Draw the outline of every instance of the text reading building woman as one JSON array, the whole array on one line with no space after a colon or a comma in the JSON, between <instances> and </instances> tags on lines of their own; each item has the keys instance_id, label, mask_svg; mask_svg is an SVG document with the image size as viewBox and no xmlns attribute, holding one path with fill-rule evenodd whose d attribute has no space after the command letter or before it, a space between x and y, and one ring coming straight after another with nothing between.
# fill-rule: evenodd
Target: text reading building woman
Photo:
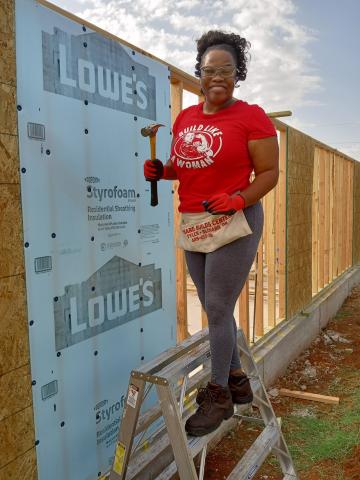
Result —
<instances>
[{"instance_id":1,"label":"text reading building woman","mask_svg":"<svg viewBox=\"0 0 360 480\"><path fill-rule=\"evenodd\" d=\"M236 342L236 325L233 314L236 301L246 280L255 256L263 227L263 210L259 200L276 185L278 177L278 146L276 132L273 125L261 108L233 98L234 86L246 78L248 42L239 35L210 30L197 41L198 52L195 73L200 78L201 88L205 99L203 103L184 109L178 116L173 126L173 139L171 157L165 166L160 160L144 162L144 175L148 180L179 179L180 211L182 215L182 226L181 237L189 272L196 286L199 298L208 318L211 356L211 380L205 388L200 390L197 397L198 409L186 422L185 429L192 435L203 435L212 431L233 414L233 403L247 403L252 401L252 393L248 379L242 370ZM250 183L249 177L253 170L255 174L254 182Z\"/></svg>"}]
</instances>

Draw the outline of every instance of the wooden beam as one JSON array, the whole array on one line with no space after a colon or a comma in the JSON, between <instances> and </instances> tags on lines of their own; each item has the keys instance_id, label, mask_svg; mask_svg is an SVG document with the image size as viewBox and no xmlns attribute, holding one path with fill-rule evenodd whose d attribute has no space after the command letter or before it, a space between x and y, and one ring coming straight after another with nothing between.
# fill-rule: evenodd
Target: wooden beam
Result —
<instances>
[{"instance_id":1,"label":"wooden beam","mask_svg":"<svg viewBox=\"0 0 360 480\"><path fill-rule=\"evenodd\" d=\"M239 323L240 327L243 331L246 338L249 342L250 337L249 318L249 280L247 279L239 297Z\"/></svg>"},{"instance_id":2,"label":"wooden beam","mask_svg":"<svg viewBox=\"0 0 360 480\"><path fill-rule=\"evenodd\" d=\"M325 167L325 185L324 183L325 193L324 207L325 209L325 224L324 253L324 287L329 283L329 264L330 242L330 219L331 215L330 208L330 180L331 158L331 152L326 151L325 162L324 169Z\"/></svg>"},{"instance_id":3,"label":"wooden beam","mask_svg":"<svg viewBox=\"0 0 360 480\"><path fill-rule=\"evenodd\" d=\"M349 222L348 220L349 228L349 242L348 263L348 267L352 266L353 250L353 206L354 183L353 181L355 172L354 161L349 162L350 166L350 176L349 195L348 202Z\"/></svg>"},{"instance_id":4,"label":"wooden beam","mask_svg":"<svg viewBox=\"0 0 360 480\"><path fill-rule=\"evenodd\" d=\"M278 268L279 290L279 320L285 319L286 313L286 303L285 305L286 295L285 291L286 287L286 263L285 259L286 251L286 179L287 171L286 173L287 151L287 132L280 132L279 172L279 196L278 203L276 207L279 212L279 225L277 241L278 251Z\"/></svg>"},{"instance_id":5,"label":"wooden beam","mask_svg":"<svg viewBox=\"0 0 360 480\"><path fill-rule=\"evenodd\" d=\"M335 231L334 222L334 155L335 154L331 153L330 158L330 180L329 184L330 194L330 202L329 221L330 219L329 232L330 239L329 246L329 284L333 280L334 276L334 229Z\"/></svg>"},{"instance_id":6,"label":"wooden beam","mask_svg":"<svg viewBox=\"0 0 360 480\"><path fill-rule=\"evenodd\" d=\"M264 286L263 277L263 245L264 247L263 239L263 235L262 235L259 243L257 255L258 255L258 259L255 274L256 272L255 289L256 295L255 300L256 304L255 309L255 336L260 337L264 335L264 315L263 303L264 297L263 290Z\"/></svg>"},{"instance_id":7,"label":"wooden beam","mask_svg":"<svg viewBox=\"0 0 360 480\"><path fill-rule=\"evenodd\" d=\"M286 389L280 389L279 392L281 396L285 396L297 398L307 400L320 402L330 404L336 405L339 404L339 397L328 396L306 392L298 391L294 391Z\"/></svg>"},{"instance_id":8,"label":"wooden beam","mask_svg":"<svg viewBox=\"0 0 360 480\"><path fill-rule=\"evenodd\" d=\"M319 207L318 182L319 160L319 149L315 147L314 154L314 161L313 182L312 205L312 294L315 295L318 291L318 239L319 235L318 226L318 215Z\"/></svg>"},{"instance_id":9,"label":"wooden beam","mask_svg":"<svg viewBox=\"0 0 360 480\"><path fill-rule=\"evenodd\" d=\"M177 340L180 341L184 340L189 335L187 317L187 298L186 275L186 268L184 252L182 249L175 247L176 279L176 295L177 317ZM183 86L181 82L171 84L172 125L182 108ZM174 200L174 237L176 242L180 220L180 215L178 209L179 202L178 193L178 181L173 182Z\"/></svg>"},{"instance_id":10,"label":"wooden beam","mask_svg":"<svg viewBox=\"0 0 360 480\"><path fill-rule=\"evenodd\" d=\"M204 309L202 307L201 310L201 322L202 328L206 328L208 325L208 320L207 315Z\"/></svg>"},{"instance_id":11,"label":"wooden beam","mask_svg":"<svg viewBox=\"0 0 360 480\"><path fill-rule=\"evenodd\" d=\"M266 196L266 210L265 214L266 222L266 261L268 274L267 283L268 311L268 327L275 327L276 309L275 292L276 272L276 263L275 240L276 229L275 218L275 191L273 188Z\"/></svg>"},{"instance_id":12,"label":"wooden beam","mask_svg":"<svg viewBox=\"0 0 360 480\"><path fill-rule=\"evenodd\" d=\"M318 214L318 226L319 230L318 239L318 257L317 261L318 265L318 279L317 291L320 291L324 286L324 266L325 234L326 236L325 227L325 156L326 152L321 148L319 151L319 169L318 173L319 177L318 190L319 203Z\"/></svg>"},{"instance_id":13,"label":"wooden beam","mask_svg":"<svg viewBox=\"0 0 360 480\"><path fill-rule=\"evenodd\" d=\"M270 112L266 113L269 118L274 118L288 116L292 116L292 112L290 111L278 111L276 112Z\"/></svg>"}]
</instances>

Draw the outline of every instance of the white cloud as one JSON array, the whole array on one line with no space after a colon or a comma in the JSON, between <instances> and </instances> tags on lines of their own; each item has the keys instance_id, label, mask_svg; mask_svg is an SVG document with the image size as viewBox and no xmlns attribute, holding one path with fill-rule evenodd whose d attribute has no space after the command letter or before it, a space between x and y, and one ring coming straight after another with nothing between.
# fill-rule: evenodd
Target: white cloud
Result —
<instances>
[{"instance_id":1,"label":"white cloud","mask_svg":"<svg viewBox=\"0 0 360 480\"><path fill-rule=\"evenodd\" d=\"M248 77L236 94L252 103L259 103L267 110L296 109L294 108L315 103L312 97L321 87L321 80L312 61L307 45L316 38L316 33L295 22L296 7L293 0L206 0L55 0L61 6L72 9L79 16L186 71L193 75L196 53L195 40L205 31L216 28L239 33L247 38L251 43L251 60L248 67Z\"/></svg>"}]
</instances>

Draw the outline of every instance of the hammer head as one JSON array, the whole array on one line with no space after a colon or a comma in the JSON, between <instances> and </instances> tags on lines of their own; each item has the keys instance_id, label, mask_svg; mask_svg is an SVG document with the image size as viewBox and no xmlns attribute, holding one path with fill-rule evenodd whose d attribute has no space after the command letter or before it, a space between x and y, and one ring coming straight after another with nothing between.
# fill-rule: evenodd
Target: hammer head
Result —
<instances>
[{"instance_id":1,"label":"hammer head","mask_svg":"<svg viewBox=\"0 0 360 480\"><path fill-rule=\"evenodd\" d=\"M165 126L161 124L151 124L147 126L142 128L141 131L142 136L147 137L147 136L151 137L154 137L160 127Z\"/></svg>"}]
</instances>

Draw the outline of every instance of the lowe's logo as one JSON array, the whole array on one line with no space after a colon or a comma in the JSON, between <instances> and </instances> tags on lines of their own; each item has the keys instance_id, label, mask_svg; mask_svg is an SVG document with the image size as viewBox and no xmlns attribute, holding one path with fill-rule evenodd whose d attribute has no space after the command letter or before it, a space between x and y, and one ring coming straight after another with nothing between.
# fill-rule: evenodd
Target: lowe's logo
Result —
<instances>
[{"instance_id":1,"label":"lowe's logo","mask_svg":"<svg viewBox=\"0 0 360 480\"><path fill-rule=\"evenodd\" d=\"M114 40L106 38L97 33L90 33L74 36L54 27L54 35L42 31L43 69L43 85L45 90L110 108L156 120L156 89L155 78L149 74L147 67L135 61L129 56L124 47Z\"/></svg>"},{"instance_id":2,"label":"lowe's logo","mask_svg":"<svg viewBox=\"0 0 360 480\"><path fill-rule=\"evenodd\" d=\"M117 256L115 256L88 279L80 284L65 286L65 293L62 297L54 297L55 341L56 350L60 350L92 337L161 308L162 300L161 269L155 269L153 265L139 266Z\"/></svg>"}]
</instances>

